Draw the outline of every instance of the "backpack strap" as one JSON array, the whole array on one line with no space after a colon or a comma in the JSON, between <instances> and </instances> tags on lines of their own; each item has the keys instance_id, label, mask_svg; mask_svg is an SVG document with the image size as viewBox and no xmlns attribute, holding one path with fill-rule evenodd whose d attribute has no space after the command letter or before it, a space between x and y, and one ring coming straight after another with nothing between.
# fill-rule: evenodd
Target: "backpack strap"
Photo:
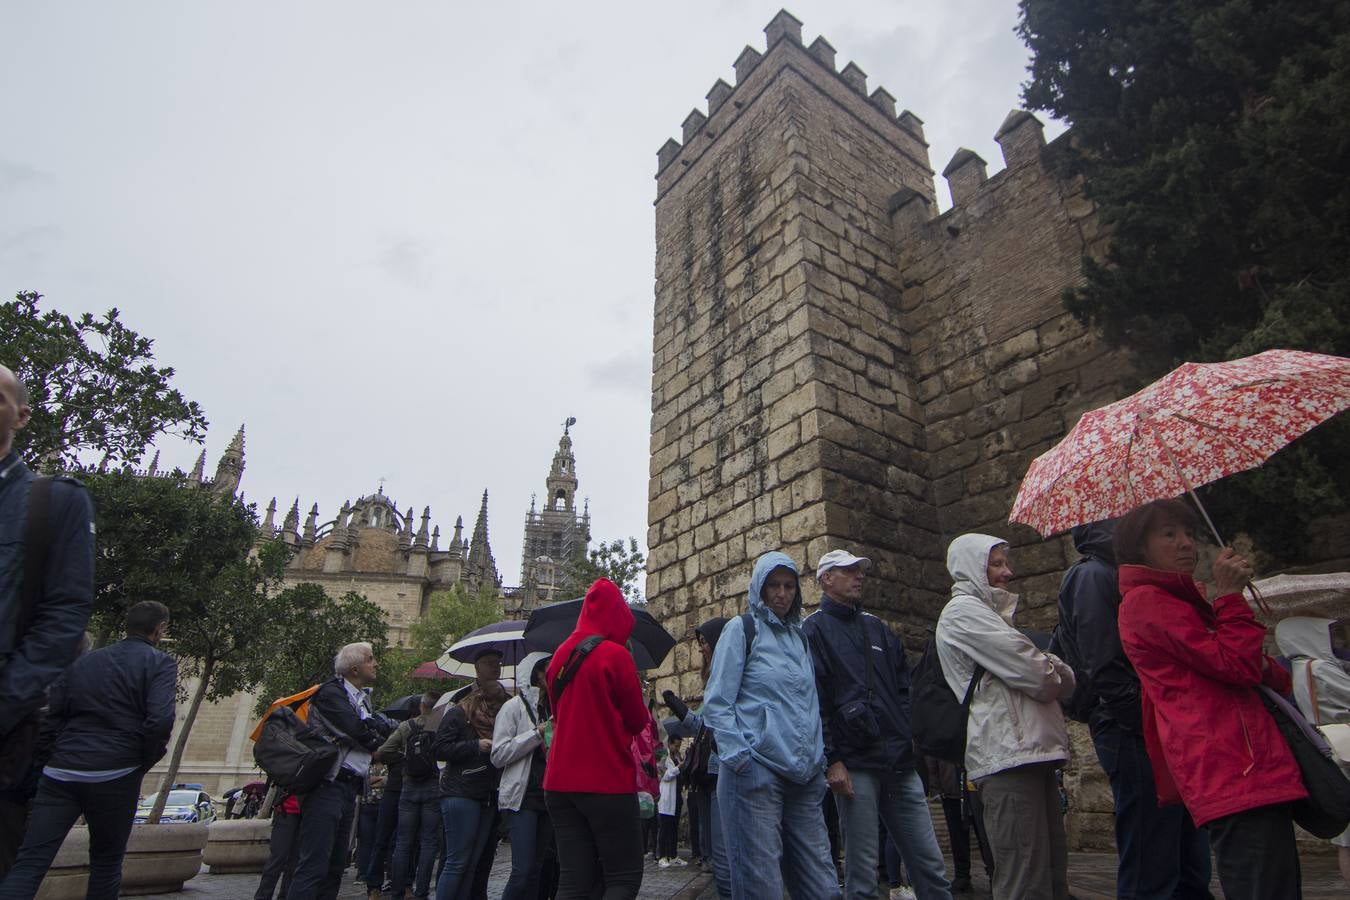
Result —
<instances>
[{"instance_id":1,"label":"backpack strap","mask_svg":"<svg viewBox=\"0 0 1350 900\"><path fill-rule=\"evenodd\" d=\"M744 612L740 617L743 625L744 641L744 656L748 660L753 642L756 635L757 626L753 616L750 612Z\"/></svg>"},{"instance_id":2,"label":"backpack strap","mask_svg":"<svg viewBox=\"0 0 1350 900\"><path fill-rule=\"evenodd\" d=\"M25 634L32 620L39 595L52 541L52 522L50 514L50 506L53 480L49 477L38 477L31 482L24 546L24 576L16 632L16 638Z\"/></svg>"},{"instance_id":3,"label":"backpack strap","mask_svg":"<svg viewBox=\"0 0 1350 900\"><path fill-rule=\"evenodd\" d=\"M973 674L962 703L962 709L968 714L969 708L973 698L973 695L979 682L986 671L982 665L976 663Z\"/></svg>"},{"instance_id":4,"label":"backpack strap","mask_svg":"<svg viewBox=\"0 0 1350 900\"><path fill-rule=\"evenodd\" d=\"M523 692L520 695L522 707L523 706L527 716L533 725L538 726L538 720L535 712L531 709L531 705L528 697Z\"/></svg>"},{"instance_id":5,"label":"backpack strap","mask_svg":"<svg viewBox=\"0 0 1350 900\"><path fill-rule=\"evenodd\" d=\"M560 700L564 691L574 678L579 668L591 651L603 641L603 636L596 634L587 637L574 647L554 681L554 691L555 701Z\"/></svg>"},{"instance_id":6,"label":"backpack strap","mask_svg":"<svg viewBox=\"0 0 1350 900\"><path fill-rule=\"evenodd\" d=\"M1315 681L1313 673L1313 664L1314 660L1310 658L1307 663L1306 668L1306 674L1307 688L1311 702L1312 720L1314 725L1321 725L1320 718L1320 713Z\"/></svg>"}]
</instances>

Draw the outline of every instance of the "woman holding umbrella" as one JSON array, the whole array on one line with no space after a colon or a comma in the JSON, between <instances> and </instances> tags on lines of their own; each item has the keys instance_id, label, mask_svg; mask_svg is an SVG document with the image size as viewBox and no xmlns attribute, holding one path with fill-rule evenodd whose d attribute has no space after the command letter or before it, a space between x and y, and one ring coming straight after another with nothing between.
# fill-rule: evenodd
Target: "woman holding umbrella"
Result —
<instances>
[{"instance_id":1,"label":"woman holding umbrella","mask_svg":"<svg viewBox=\"0 0 1350 900\"><path fill-rule=\"evenodd\" d=\"M1198 826L1208 826L1221 886L1228 898L1298 898L1302 892L1290 803L1307 796L1296 761L1255 689L1261 683L1287 695L1291 677L1262 651L1265 632L1241 594L1253 575L1250 563L1226 547L1214 562L1212 599L1192 577L1198 560L1193 513L1178 500L1158 500L1136 509L1118 522L1114 541L1122 600L1119 616L1121 642L1141 681L1144 736L1161 803L1182 801Z\"/></svg>"}]
</instances>

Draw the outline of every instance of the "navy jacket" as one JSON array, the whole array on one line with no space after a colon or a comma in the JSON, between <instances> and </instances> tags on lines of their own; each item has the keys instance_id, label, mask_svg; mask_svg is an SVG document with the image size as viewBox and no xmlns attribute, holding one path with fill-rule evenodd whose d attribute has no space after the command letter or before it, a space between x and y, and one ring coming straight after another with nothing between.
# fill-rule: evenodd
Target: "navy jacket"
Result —
<instances>
[{"instance_id":1,"label":"navy jacket","mask_svg":"<svg viewBox=\"0 0 1350 900\"><path fill-rule=\"evenodd\" d=\"M375 715L362 719L349 698L341 677L335 676L322 684L311 698L311 709L318 711L334 737L342 746L358 747L372 753L379 748L392 729L383 717Z\"/></svg>"},{"instance_id":2,"label":"navy jacket","mask_svg":"<svg viewBox=\"0 0 1350 900\"><path fill-rule=\"evenodd\" d=\"M441 774L441 795L447 797L462 797L481 802L489 802L497 785L498 771L491 763L490 752L481 750L478 734L469 723L464 709L459 704L452 704L444 714L434 738L433 751L435 758L446 762Z\"/></svg>"},{"instance_id":3,"label":"navy jacket","mask_svg":"<svg viewBox=\"0 0 1350 900\"><path fill-rule=\"evenodd\" d=\"M59 476L52 485L48 558L29 629L21 640L16 633L23 577L29 488L35 476L13 452L0 460L0 735L6 734L28 714L43 705L46 690L74 659L90 614L94 587L94 545L92 504L83 486L73 479Z\"/></svg>"},{"instance_id":4,"label":"navy jacket","mask_svg":"<svg viewBox=\"0 0 1350 900\"><path fill-rule=\"evenodd\" d=\"M1061 583L1058 601L1058 616L1069 638L1074 642L1078 665L1087 676L1097 701L1088 721L1093 732L1113 722L1135 733L1142 733L1140 682L1121 645L1117 615L1121 602L1113 547L1114 521L1076 526L1072 532L1075 547L1082 555L1067 571Z\"/></svg>"},{"instance_id":5,"label":"navy jacket","mask_svg":"<svg viewBox=\"0 0 1350 900\"><path fill-rule=\"evenodd\" d=\"M144 637L130 636L119 642L86 654L71 664L62 689L53 697L48 711L54 728L59 730L48 765L63 769L95 771L134 767L147 770L163 757L175 720L177 665L173 658L157 649Z\"/></svg>"},{"instance_id":6,"label":"navy jacket","mask_svg":"<svg viewBox=\"0 0 1350 900\"><path fill-rule=\"evenodd\" d=\"M910 720L910 678L903 647L889 627L877 617L823 595L819 611L806 619L802 626L812 652L820 704L827 764L842 761L849 769L892 770L912 769L915 763ZM881 736L863 744L850 736L838 712L852 702L867 698L865 665L872 666L872 699L870 705ZM864 661L864 646L869 660Z\"/></svg>"}]
</instances>

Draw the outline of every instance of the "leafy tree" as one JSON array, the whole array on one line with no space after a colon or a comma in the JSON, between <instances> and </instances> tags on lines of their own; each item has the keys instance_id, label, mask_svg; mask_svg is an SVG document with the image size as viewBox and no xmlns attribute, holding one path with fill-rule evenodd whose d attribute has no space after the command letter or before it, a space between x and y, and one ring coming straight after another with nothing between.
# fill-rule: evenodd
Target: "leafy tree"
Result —
<instances>
[{"instance_id":1,"label":"leafy tree","mask_svg":"<svg viewBox=\"0 0 1350 900\"><path fill-rule=\"evenodd\" d=\"M411 673L421 664L438 658L446 648L468 632L501 619L501 610L494 585L485 585L474 595L462 584L455 584L449 590L435 591L430 595L426 614L409 627L407 648L390 647L380 662L376 690L381 696L390 700L440 684L440 680L414 679Z\"/></svg>"},{"instance_id":2,"label":"leafy tree","mask_svg":"<svg viewBox=\"0 0 1350 900\"><path fill-rule=\"evenodd\" d=\"M635 538L631 537L625 542L622 538L600 543L575 559L568 568L565 596L571 598L582 596L596 579L605 578L613 582L630 602L641 602L643 598L640 580L645 572L646 560Z\"/></svg>"},{"instance_id":3,"label":"leafy tree","mask_svg":"<svg viewBox=\"0 0 1350 900\"><path fill-rule=\"evenodd\" d=\"M152 341L125 326L115 308L98 318L87 312L74 319L55 310L40 311L38 292L19 292L14 301L0 305L0 361L15 371L28 387L32 412L30 423L16 435L16 449L32 461L57 457L64 466L74 465L81 451L98 451L102 465L137 462L158 434L175 434L200 443L208 424L200 408L170 385L175 369L156 366Z\"/></svg>"},{"instance_id":4,"label":"leafy tree","mask_svg":"<svg viewBox=\"0 0 1350 900\"><path fill-rule=\"evenodd\" d=\"M170 650L180 661L180 673L198 679L184 721L179 731L159 793L148 817L149 822L158 823L170 790L176 780L186 744L203 700L216 701L253 688L262 680L272 661L274 637L290 613L279 587L290 550L275 539L259 549L257 557L242 558L224 568L216 577L180 598L172 613Z\"/></svg>"},{"instance_id":5,"label":"leafy tree","mask_svg":"<svg viewBox=\"0 0 1350 900\"><path fill-rule=\"evenodd\" d=\"M1066 292L1066 306L1083 321L1100 327L1107 340L1133 350L1141 382L1155 378L1184 360L1215 361L1280 347L1350 356L1350 150L1350 6L1338 0L1102 0L1022 0L1019 32L1034 54L1023 96L1029 107L1048 111L1072 124L1071 141L1059 160L1067 173L1080 175L1111 237L1105 259L1085 259L1085 285ZM1342 463L1350 424L1339 420L1322 427L1260 469L1213 485L1206 503L1223 516L1229 530L1246 529L1279 557L1296 560L1305 549L1308 522L1317 516L1344 510L1350 497L1350 468Z\"/></svg>"},{"instance_id":6,"label":"leafy tree","mask_svg":"<svg viewBox=\"0 0 1350 900\"><path fill-rule=\"evenodd\" d=\"M120 631L123 615L132 603L152 599L168 605L175 620L181 620L185 601L246 557L258 532L252 507L236 498L189 486L181 474L165 477L145 478L118 471L82 475L94 501L97 536L95 595L91 628L101 645Z\"/></svg>"},{"instance_id":7,"label":"leafy tree","mask_svg":"<svg viewBox=\"0 0 1350 900\"><path fill-rule=\"evenodd\" d=\"M362 594L350 591L335 599L330 597L321 584L300 583L281 591L277 596L276 607L283 611L266 647L268 660L265 671L254 687L259 695L256 711L260 715L272 700L297 692L333 676L333 663L338 650L344 645L359 641L370 641L378 660L386 660L388 622L386 613Z\"/></svg>"}]
</instances>

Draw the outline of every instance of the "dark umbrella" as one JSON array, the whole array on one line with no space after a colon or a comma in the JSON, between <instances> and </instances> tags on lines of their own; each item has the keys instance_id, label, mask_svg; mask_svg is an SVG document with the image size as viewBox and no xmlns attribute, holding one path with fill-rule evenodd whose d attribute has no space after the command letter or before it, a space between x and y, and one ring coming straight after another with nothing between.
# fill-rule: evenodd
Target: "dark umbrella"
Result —
<instances>
[{"instance_id":1,"label":"dark umbrella","mask_svg":"<svg viewBox=\"0 0 1350 900\"><path fill-rule=\"evenodd\" d=\"M501 655L503 665L513 666L529 652L524 648L522 638L523 623L518 620L508 620L487 625L470 632L459 639L444 653L438 662L446 669L447 658L465 663L473 663L483 652L495 652Z\"/></svg>"},{"instance_id":2,"label":"dark umbrella","mask_svg":"<svg viewBox=\"0 0 1350 900\"><path fill-rule=\"evenodd\" d=\"M383 714L392 719L403 720L416 716L420 711L421 693L404 696L395 701L383 710Z\"/></svg>"},{"instance_id":3,"label":"dark umbrella","mask_svg":"<svg viewBox=\"0 0 1350 900\"><path fill-rule=\"evenodd\" d=\"M579 598L540 607L531 614L524 632L525 643L532 649L553 652L575 630L583 601ZM677 642L642 606L629 603L629 608L636 619L630 640L637 668L645 670L658 667Z\"/></svg>"}]
</instances>

